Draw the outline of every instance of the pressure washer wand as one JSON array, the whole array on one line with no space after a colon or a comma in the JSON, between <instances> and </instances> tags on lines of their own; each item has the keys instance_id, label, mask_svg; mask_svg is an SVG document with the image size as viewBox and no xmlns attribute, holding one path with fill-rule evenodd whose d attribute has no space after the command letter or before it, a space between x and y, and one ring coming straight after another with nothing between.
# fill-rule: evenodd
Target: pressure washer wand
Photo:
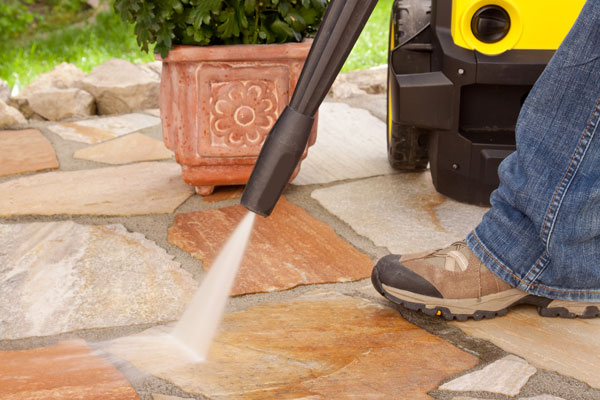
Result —
<instances>
[{"instance_id":1,"label":"pressure washer wand","mask_svg":"<svg viewBox=\"0 0 600 400\"><path fill-rule=\"evenodd\" d=\"M314 120L314 116L332 85L365 25L378 0L331 0L310 51L299 79L290 104L284 110L270 132L263 146L242 197L241 204L249 210L266 217L270 215L299 162L307 145Z\"/></svg>"}]
</instances>

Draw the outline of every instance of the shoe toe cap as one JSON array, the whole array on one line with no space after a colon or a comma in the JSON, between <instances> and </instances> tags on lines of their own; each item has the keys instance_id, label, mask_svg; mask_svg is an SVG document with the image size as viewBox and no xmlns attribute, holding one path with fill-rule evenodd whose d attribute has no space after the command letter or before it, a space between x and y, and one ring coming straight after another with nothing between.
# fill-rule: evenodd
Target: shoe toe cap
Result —
<instances>
[{"instance_id":1,"label":"shoe toe cap","mask_svg":"<svg viewBox=\"0 0 600 400\"><path fill-rule=\"evenodd\" d=\"M371 277L372 282L375 288L380 294L384 294L385 291L382 285L431 297L444 298L434 285L418 274L400 263L400 255L388 255L379 260L373 270Z\"/></svg>"}]
</instances>

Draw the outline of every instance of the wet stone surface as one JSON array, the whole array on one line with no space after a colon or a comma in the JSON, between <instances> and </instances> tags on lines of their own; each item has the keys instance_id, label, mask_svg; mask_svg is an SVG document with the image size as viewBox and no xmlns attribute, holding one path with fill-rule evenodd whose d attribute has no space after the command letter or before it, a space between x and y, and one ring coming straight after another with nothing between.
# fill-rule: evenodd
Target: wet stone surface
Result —
<instances>
[{"instance_id":1,"label":"wet stone surface","mask_svg":"<svg viewBox=\"0 0 600 400\"><path fill-rule=\"evenodd\" d=\"M139 398L134 389L118 370L102 357L98 355L82 341L61 342L56 345L42 348L20 351L0 351L0 400L31 400L74 399L135 400Z\"/></svg>"},{"instance_id":2,"label":"wet stone surface","mask_svg":"<svg viewBox=\"0 0 600 400\"><path fill-rule=\"evenodd\" d=\"M294 399L306 397L315 399L354 398L388 399L392 398L429 399L427 392L434 389L445 379L477 364L478 359L400 318L395 311L367 300L352 298L334 293L321 292L311 294L290 302L268 303L226 316L206 363L192 364L169 342L162 338L168 328L155 328L130 337L119 339L107 347L107 351L145 371L169 381L189 393L201 394L214 399ZM150 353L144 350L149 346L155 350Z\"/></svg>"},{"instance_id":3,"label":"wet stone surface","mask_svg":"<svg viewBox=\"0 0 600 400\"><path fill-rule=\"evenodd\" d=\"M340 237L327 225L313 218L303 209L282 198L270 218L257 217L249 244L232 291L232 295L277 291L310 284L353 281L369 277L372 269L372 262L368 256L358 251ZM174 224L169 230L169 241L203 261L203 266L208 269L226 240L242 218L248 211L241 206L237 206L177 215Z\"/></svg>"},{"instance_id":4,"label":"wet stone surface","mask_svg":"<svg viewBox=\"0 0 600 400\"><path fill-rule=\"evenodd\" d=\"M66 221L60 222L0 225L0 316L0 339L15 339L36 336L46 336L75 330L171 321L178 318L197 286L195 280L164 250L139 234L129 232L121 225L88 226Z\"/></svg>"}]
</instances>

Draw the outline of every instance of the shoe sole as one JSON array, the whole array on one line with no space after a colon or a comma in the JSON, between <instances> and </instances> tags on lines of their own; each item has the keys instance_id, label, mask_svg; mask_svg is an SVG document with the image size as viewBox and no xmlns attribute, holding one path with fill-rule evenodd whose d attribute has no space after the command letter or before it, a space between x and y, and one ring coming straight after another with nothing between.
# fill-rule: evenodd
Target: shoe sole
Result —
<instances>
[{"instance_id":1,"label":"shoe sole","mask_svg":"<svg viewBox=\"0 0 600 400\"><path fill-rule=\"evenodd\" d=\"M554 300L529 294L517 289L512 289L496 294L470 299L448 299L426 296L402 290L385 285L380 280L376 269L374 269L371 278L373 285L378 292L393 303L401 305L410 310L419 311L431 316L440 316L447 320L466 321L469 317L478 320L485 318L489 319L499 316L505 316L511 307L524 304L536 306L539 314L544 317L579 318L589 318L600 317L600 311L597 306L582 303Z\"/></svg>"}]
</instances>

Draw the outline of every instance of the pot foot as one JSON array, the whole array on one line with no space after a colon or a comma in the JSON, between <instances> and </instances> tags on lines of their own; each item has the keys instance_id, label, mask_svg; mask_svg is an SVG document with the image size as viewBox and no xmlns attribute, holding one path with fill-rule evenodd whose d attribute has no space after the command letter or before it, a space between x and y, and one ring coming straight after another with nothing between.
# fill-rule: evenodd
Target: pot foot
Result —
<instances>
[{"instance_id":1,"label":"pot foot","mask_svg":"<svg viewBox=\"0 0 600 400\"><path fill-rule=\"evenodd\" d=\"M196 186L195 189L196 193L201 196L206 196L210 195L214 192L215 186Z\"/></svg>"}]
</instances>

